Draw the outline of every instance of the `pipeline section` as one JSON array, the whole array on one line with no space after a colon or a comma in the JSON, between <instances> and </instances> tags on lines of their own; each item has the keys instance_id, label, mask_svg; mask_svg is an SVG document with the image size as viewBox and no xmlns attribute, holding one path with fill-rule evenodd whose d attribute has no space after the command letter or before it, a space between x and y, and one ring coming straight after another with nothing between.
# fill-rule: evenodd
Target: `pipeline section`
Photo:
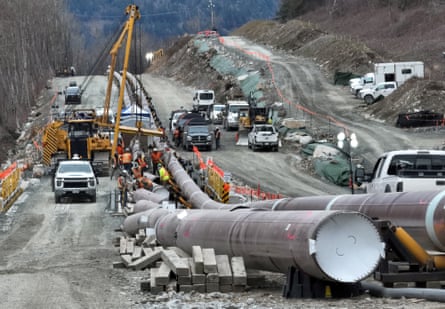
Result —
<instances>
[{"instance_id":1,"label":"pipeline section","mask_svg":"<svg viewBox=\"0 0 445 309\"><path fill-rule=\"evenodd\" d=\"M367 277L375 270L384 252L384 245L376 228L371 220L362 214L355 212L331 211L308 211L276 212L264 211L242 208L236 208L229 211L213 210L181 210L158 217L154 227L157 241L164 246L176 246L191 254L193 245L198 245L204 248L214 248L216 254L225 254L231 256L242 256L247 268L258 269L284 273L292 266L302 269L311 276L325 280L350 283L359 281ZM148 211L144 215L149 217L159 215L158 209Z\"/></svg>"},{"instance_id":2,"label":"pipeline section","mask_svg":"<svg viewBox=\"0 0 445 309\"><path fill-rule=\"evenodd\" d=\"M268 209L279 211L312 210L331 210L356 211L364 214L373 219L386 220L390 221L392 225L403 227L406 231L416 242L420 243L425 250L438 251L445 251L445 214L444 210L445 200L445 191L421 191L416 192L350 195L301 197L297 198L288 198L272 201L253 202L248 205L253 208Z\"/></svg>"}]
</instances>

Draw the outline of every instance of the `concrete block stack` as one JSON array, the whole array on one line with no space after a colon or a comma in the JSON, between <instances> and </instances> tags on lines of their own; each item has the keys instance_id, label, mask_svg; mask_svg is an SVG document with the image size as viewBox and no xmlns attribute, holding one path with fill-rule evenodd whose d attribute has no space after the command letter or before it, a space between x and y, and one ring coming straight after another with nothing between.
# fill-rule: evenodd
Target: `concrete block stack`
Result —
<instances>
[{"instance_id":1,"label":"concrete block stack","mask_svg":"<svg viewBox=\"0 0 445 309\"><path fill-rule=\"evenodd\" d=\"M145 242L142 243L135 238L120 237L115 243L119 248L119 252L121 260L113 265L116 268L126 268L134 270L148 270L149 279L141 282L141 290L148 291L153 294L157 294L166 291L173 290L177 292L181 291L186 293L193 291L200 293L245 291L248 280L243 258L241 257L230 257L226 255L216 255L213 248L202 248L199 246L193 246L191 256L179 248L175 247L170 247L166 248L159 246L155 246L147 247Z\"/></svg>"}]
</instances>

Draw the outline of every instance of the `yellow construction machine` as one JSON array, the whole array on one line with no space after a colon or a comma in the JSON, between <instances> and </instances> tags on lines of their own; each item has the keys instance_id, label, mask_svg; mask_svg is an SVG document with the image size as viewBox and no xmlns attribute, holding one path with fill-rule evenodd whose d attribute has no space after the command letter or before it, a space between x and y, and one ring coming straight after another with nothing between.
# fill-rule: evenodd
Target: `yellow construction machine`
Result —
<instances>
[{"instance_id":1,"label":"yellow construction machine","mask_svg":"<svg viewBox=\"0 0 445 309\"><path fill-rule=\"evenodd\" d=\"M125 87L127 79L127 71L129 60L133 29L135 20L140 18L139 8L135 5L128 5L125 12L129 16L117 40L114 44L110 52L111 58L111 63L108 74L108 82L103 110L99 116L95 110L81 110L77 109L70 111L61 119L55 120L45 128L42 140L43 146L43 160L44 164L50 167L52 172L55 168L59 160L67 159L71 159L74 154L77 154L83 158L90 160L97 172L103 172L107 173L110 169L121 133L126 133L155 136L162 136L163 134L158 130L151 130L142 128L141 124L136 123L134 127L120 126L121 114L123 106ZM110 103L116 63L119 49L123 43L126 37L126 42L125 53L119 94L118 105L114 124L110 124Z\"/></svg>"},{"instance_id":2,"label":"yellow construction machine","mask_svg":"<svg viewBox=\"0 0 445 309\"><path fill-rule=\"evenodd\" d=\"M254 124L266 123L268 116L268 112L267 108L264 103L258 103L252 94L249 97L247 106L240 107L238 114L239 116L239 123L238 127L237 140L236 145L247 146L248 144L247 136Z\"/></svg>"}]
</instances>

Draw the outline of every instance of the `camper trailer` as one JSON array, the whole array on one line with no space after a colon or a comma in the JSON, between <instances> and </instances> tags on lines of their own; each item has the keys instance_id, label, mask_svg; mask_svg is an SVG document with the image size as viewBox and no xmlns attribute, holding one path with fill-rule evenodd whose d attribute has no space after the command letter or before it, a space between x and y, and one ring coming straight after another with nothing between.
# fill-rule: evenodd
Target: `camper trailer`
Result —
<instances>
[{"instance_id":1,"label":"camper trailer","mask_svg":"<svg viewBox=\"0 0 445 309\"><path fill-rule=\"evenodd\" d=\"M413 77L424 78L424 63L419 61L414 61L412 62L402 62L380 63L376 63L374 66L374 70L375 78L374 83L377 84L385 82L396 82L399 87L407 80Z\"/></svg>"}]
</instances>

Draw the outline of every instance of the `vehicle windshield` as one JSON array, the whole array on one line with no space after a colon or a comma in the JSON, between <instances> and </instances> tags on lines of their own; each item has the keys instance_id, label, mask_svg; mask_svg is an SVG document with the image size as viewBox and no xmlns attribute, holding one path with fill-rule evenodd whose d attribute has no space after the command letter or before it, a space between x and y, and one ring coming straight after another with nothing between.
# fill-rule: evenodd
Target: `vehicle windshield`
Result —
<instances>
[{"instance_id":1,"label":"vehicle windshield","mask_svg":"<svg viewBox=\"0 0 445 309\"><path fill-rule=\"evenodd\" d=\"M66 94L69 95L75 95L79 94L80 90L78 87L68 87L66 90Z\"/></svg>"},{"instance_id":2,"label":"vehicle windshield","mask_svg":"<svg viewBox=\"0 0 445 309\"><path fill-rule=\"evenodd\" d=\"M200 100L212 100L213 98L213 94L211 93L201 93L199 96Z\"/></svg>"},{"instance_id":3,"label":"vehicle windshield","mask_svg":"<svg viewBox=\"0 0 445 309\"><path fill-rule=\"evenodd\" d=\"M215 112L219 112L224 110L224 106L214 106L213 109Z\"/></svg>"},{"instance_id":4,"label":"vehicle windshield","mask_svg":"<svg viewBox=\"0 0 445 309\"><path fill-rule=\"evenodd\" d=\"M198 134L208 134L208 127L204 126L190 126L188 129L189 133Z\"/></svg>"},{"instance_id":5,"label":"vehicle windshield","mask_svg":"<svg viewBox=\"0 0 445 309\"><path fill-rule=\"evenodd\" d=\"M236 113L238 113L241 107L242 106L229 106L229 112Z\"/></svg>"},{"instance_id":6,"label":"vehicle windshield","mask_svg":"<svg viewBox=\"0 0 445 309\"><path fill-rule=\"evenodd\" d=\"M75 172L80 173L92 173L92 170L90 165L84 164L64 164L60 166L58 170L59 173L71 173Z\"/></svg>"}]
</instances>

